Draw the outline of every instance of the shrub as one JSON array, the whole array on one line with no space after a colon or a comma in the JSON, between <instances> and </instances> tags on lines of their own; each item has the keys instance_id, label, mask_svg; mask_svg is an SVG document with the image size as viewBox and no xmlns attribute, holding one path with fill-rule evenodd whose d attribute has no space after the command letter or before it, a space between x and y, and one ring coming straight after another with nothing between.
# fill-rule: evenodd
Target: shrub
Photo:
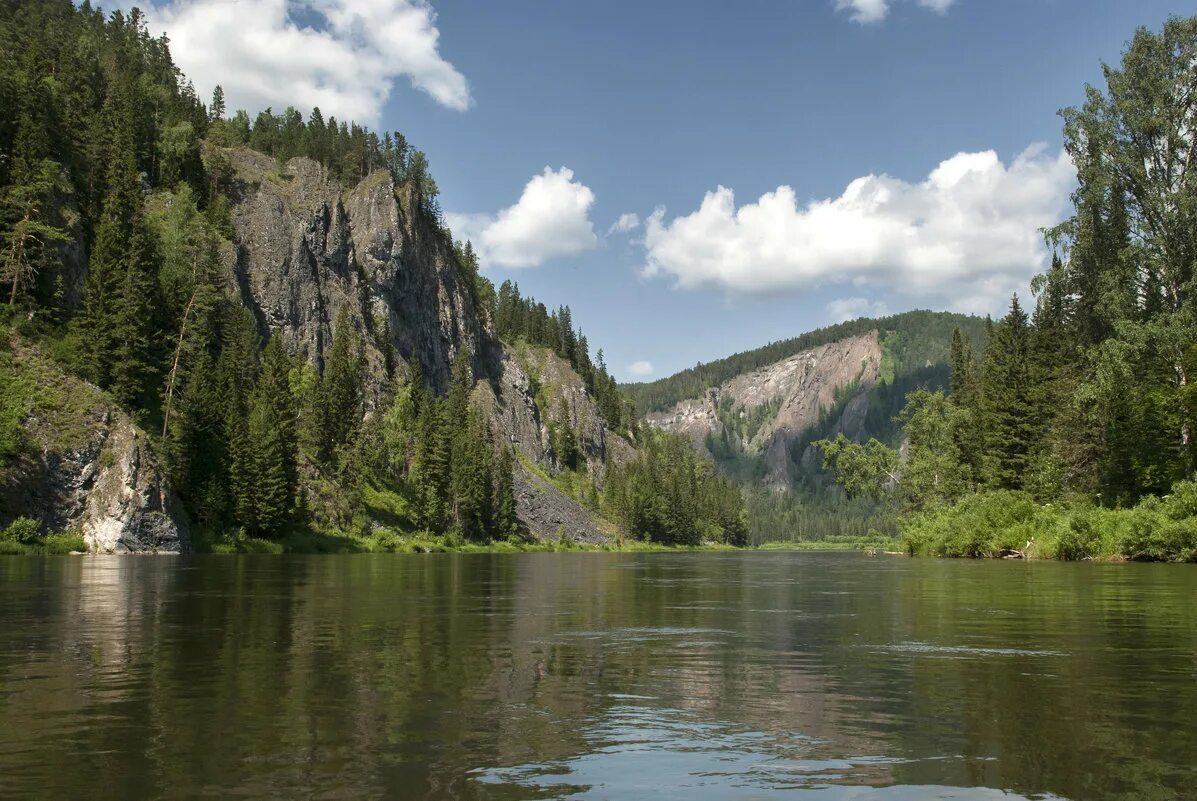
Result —
<instances>
[{"instance_id":1,"label":"shrub","mask_svg":"<svg viewBox=\"0 0 1197 801\"><path fill-rule=\"evenodd\" d=\"M39 521L26 517L17 517L0 535L0 540L15 543L21 545L36 545L40 539L39 535L40 525Z\"/></svg>"}]
</instances>

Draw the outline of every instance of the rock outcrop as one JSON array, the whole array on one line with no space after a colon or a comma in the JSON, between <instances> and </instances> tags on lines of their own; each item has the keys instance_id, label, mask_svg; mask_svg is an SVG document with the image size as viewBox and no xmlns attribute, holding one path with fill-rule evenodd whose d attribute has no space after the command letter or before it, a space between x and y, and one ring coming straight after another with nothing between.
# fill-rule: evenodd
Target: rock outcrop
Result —
<instances>
[{"instance_id":1,"label":"rock outcrop","mask_svg":"<svg viewBox=\"0 0 1197 801\"><path fill-rule=\"evenodd\" d=\"M463 347L481 359L488 336L478 322L470 287L459 271L449 242L419 214L413 212L414 199L410 187L396 185L388 171L377 170L347 192L316 162L306 158L292 158L279 176L275 160L248 149L230 151L236 175L232 219L236 255L231 274L246 306L255 313L263 334L279 332L288 351L321 369L337 318L343 311L366 343L368 399L376 400L386 374L384 367L389 348L406 363L417 361L427 382L440 392L447 388L453 356Z\"/></svg>"},{"instance_id":2,"label":"rock outcrop","mask_svg":"<svg viewBox=\"0 0 1197 801\"><path fill-rule=\"evenodd\" d=\"M846 406L842 416L845 426L859 425L867 411L866 393L876 382L880 374L882 354L879 331L872 332L812 348L757 370L736 376L718 387L710 388L703 398L683 400L667 411L650 413L646 418L648 423L660 429L684 434L692 439L698 448L704 448L708 435L722 433L725 426L741 421L751 421L742 444L747 452L762 455L769 469L769 482L777 487L789 484L789 443L820 421L820 416L835 405L839 393L855 387L855 396Z\"/></svg>"},{"instance_id":3,"label":"rock outcrop","mask_svg":"<svg viewBox=\"0 0 1197 801\"><path fill-rule=\"evenodd\" d=\"M78 530L92 551L109 553L126 552L178 553L190 549L189 524L181 502L175 497L145 435L95 387L64 373L34 348L13 337L9 344L23 379L38 387L36 398L23 424L25 448L0 470L0 527L19 515L38 519L45 530Z\"/></svg>"}]
</instances>

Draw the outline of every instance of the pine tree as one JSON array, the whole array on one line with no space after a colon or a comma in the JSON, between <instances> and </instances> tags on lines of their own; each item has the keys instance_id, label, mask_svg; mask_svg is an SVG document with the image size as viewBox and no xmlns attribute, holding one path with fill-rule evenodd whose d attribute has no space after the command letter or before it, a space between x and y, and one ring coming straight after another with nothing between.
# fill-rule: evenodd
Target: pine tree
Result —
<instances>
[{"instance_id":1,"label":"pine tree","mask_svg":"<svg viewBox=\"0 0 1197 801\"><path fill-rule=\"evenodd\" d=\"M131 152L117 146L102 217L91 252L81 320L82 339L88 348L93 380L113 393L118 402L130 406L144 393L155 368L153 346L159 341L157 321L157 256L153 240L144 217L140 187Z\"/></svg>"},{"instance_id":2,"label":"pine tree","mask_svg":"<svg viewBox=\"0 0 1197 801\"><path fill-rule=\"evenodd\" d=\"M214 90L209 110L209 119L212 121L223 120L226 112L225 99L224 91L222 86L217 84Z\"/></svg>"},{"instance_id":3,"label":"pine tree","mask_svg":"<svg viewBox=\"0 0 1197 801\"><path fill-rule=\"evenodd\" d=\"M520 526L516 511L516 504L514 492L514 472L512 452L510 447L502 445L494 479L494 496L493 507L495 511L494 531L497 538L507 540L518 537Z\"/></svg>"},{"instance_id":4,"label":"pine tree","mask_svg":"<svg viewBox=\"0 0 1197 801\"><path fill-rule=\"evenodd\" d=\"M984 476L989 485L996 488L1015 489L1021 488L1029 454L1034 443L1036 427L1034 395L1035 390L1031 356L1031 334L1026 313L1022 309L1018 297L1014 296L1008 313L994 329L993 335L987 344L982 369L982 398L980 406L980 427L985 437Z\"/></svg>"},{"instance_id":5,"label":"pine tree","mask_svg":"<svg viewBox=\"0 0 1197 801\"><path fill-rule=\"evenodd\" d=\"M254 501L254 528L267 536L279 535L288 519L293 505L297 481L296 456L296 412L289 379L290 361L282 347L280 336L271 337L263 351L261 372L249 400L249 414L246 435L252 457L252 493Z\"/></svg>"},{"instance_id":6,"label":"pine tree","mask_svg":"<svg viewBox=\"0 0 1197 801\"><path fill-rule=\"evenodd\" d=\"M0 255L0 283L10 284L8 306L15 306L19 299L33 301L32 293L44 273L55 270L58 260L52 246L70 239L67 232L52 223L48 207L55 195L70 192L59 163L46 159L41 161L31 179L0 189L0 223L5 227L0 241L3 251Z\"/></svg>"},{"instance_id":7,"label":"pine tree","mask_svg":"<svg viewBox=\"0 0 1197 801\"><path fill-rule=\"evenodd\" d=\"M417 499L420 525L430 532L441 533L447 530L450 510L450 465L449 444L443 414L444 403L436 400L425 392L419 404L419 414L413 456L409 470L409 482Z\"/></svg>"},{"instance_id":8,"label":"pine tree","mask_svg":"<svg viewBox=\"0 0 1197 801\"><path fill-rule=\"evenodd\" d=\"M317 407L315 411L319 441L319 457L330 464L338 447L348 442L362 420L362 404L361 386L365 365L365 361L361 338L346 309L342 308L338 315L334 329L333 340L319 384Z\"/></svg>"}]
</instances>

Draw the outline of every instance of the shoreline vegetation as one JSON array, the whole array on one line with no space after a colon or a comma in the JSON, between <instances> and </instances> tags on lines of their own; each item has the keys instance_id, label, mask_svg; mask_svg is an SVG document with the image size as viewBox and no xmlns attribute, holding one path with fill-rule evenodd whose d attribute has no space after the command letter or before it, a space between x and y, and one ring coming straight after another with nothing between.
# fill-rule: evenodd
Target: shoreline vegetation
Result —
<instances>
[{"instance_id":1,"label":"shoreline vegetation","mask_svg":"<svg viewBox=\"0 0 1197 801\"><path fill-rule=\"evenodd\" d=\"M691 551L722 552L755 550L774 551L849 551L892 552L902 546L898 540L846 538L831 538L815 541L776 541L737 546L715 541L686 544L667 544L638 539L621 538L601 543L577 542L567 536L559 536L556 540L513 537L505 540L477 541L465 539L455 534L435 535L424 532L406 533L380 527L367 537L345 532L325 532L298 530L284 537L268 539L244 535L198 538L192 542L192 553L236 554L247 553L270 554L369 553L523 553L546 552L680 552ZM0 555L82 555L87 551L83 537L74 531L39 534L38 522L29 518L19 518L4 529L0 529Z\"/></svg>"}]
</instances>

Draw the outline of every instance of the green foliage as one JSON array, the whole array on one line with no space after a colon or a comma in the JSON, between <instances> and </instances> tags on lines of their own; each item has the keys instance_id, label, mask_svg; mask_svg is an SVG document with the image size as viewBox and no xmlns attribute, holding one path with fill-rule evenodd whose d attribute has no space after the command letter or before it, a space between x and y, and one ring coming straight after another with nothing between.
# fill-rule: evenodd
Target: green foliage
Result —
<instances>
[{"instance_id":1,"label":"green foliage","mask_svg":"<svg viewBox=\"0 0 1197 801\"><path fill-rule=\"evenodd\" d=\"M1066 504L1038 504L1028 492L1001 490L970 494L954 505L936 507L907 519L902 523L902 539L911 554L953 557L993 557L1012 554L1063 559L1126 559L1146 561L1197 562L1197 482L1181 482L1167 499L1147 498L1130 509L1105 509L1088 503Z\"/></svg>"},{"instance_id":2,"label":"green foliage","mask_svg":"<svg viewBox=\"0 0 1197 801\"><path fill-rule=\"evenodd\" d=\"M37 520L26 517L18 517L0 532L0 555L63 554L86 551L86 545L81 535L76 532L50 532L43 535L40 530L41 524Z\"/></svg>"},{"instance_id":3,"label":"green foliage","mask_svg":"<svg viewBox=\"0 0 1197 801\"><path fill-rule=\"evenodd\" d=\"M0 468L3 468L8 460L20 452L25 443L23 423L35 401L33 384L26 376L18 372L13 366L11 354L0 349ZM6 333L0 328L0 337L6 337ZM0 347L6 347L6 341Z\"/></svg>"},{"instance_id":4,"label":"green foliage","mask_svg":"<svg viewBox=\"0 0 1197 801\"><path fill-rule=\"evenodd\" d=\"M511 345L521 341L548 348L570 364L582 379L589 393L594 397L599 413L609 428L619 433L633 433L636 426L636 413L631 403L621 392L613 377L609 374L601 349L597 352L595 360L591 361L587 340L580 329L574 331L571 312L568 306L562 306L551 312L534 298L521 296L518 284L505 280L499 289L495 305L494 319L496 335Z\"/></svg>"},{"instance_id":5,"label":"green foliage","mask_svg":"<svg viewBox=\"0 0 1197 801\"><path fill-rule=\"evenodd\" d=\"M668 545L697 545L710 541L733 545L747 545L749 531L742 493L733 482L718 475L707 460L697 455L686 438L650 431L645 432L643 447L637 458L625 465L609 467L604 490L603 507L618 522L625 537Z\"/></svg>"},{"instance_id":6,"label":"green foliage","mask_svg":"<svg viewBox=\"0 0 1197 801\"><path fill-rule=\"evenodd\" d=\"M814 444L822 451L824 467L832 471L841 487L852 497L879 497L887 491L889 486L898 483L897 471L899 464L899 453L874 438L862 445L853 442L840 433L834 440L823 440Z\"/></svg>"},{"instance_id":7,"label":"green foliage","mask_svg":"<svg viewBox=\"0 0 1197 801\"><path fill-rule=\"evenodd\" d=\"M24 545L33 545L40 539L40 522L34 519L25 517L18 517L12 522L0 534L0 539Z\"/></svg>"}]
</instances>

